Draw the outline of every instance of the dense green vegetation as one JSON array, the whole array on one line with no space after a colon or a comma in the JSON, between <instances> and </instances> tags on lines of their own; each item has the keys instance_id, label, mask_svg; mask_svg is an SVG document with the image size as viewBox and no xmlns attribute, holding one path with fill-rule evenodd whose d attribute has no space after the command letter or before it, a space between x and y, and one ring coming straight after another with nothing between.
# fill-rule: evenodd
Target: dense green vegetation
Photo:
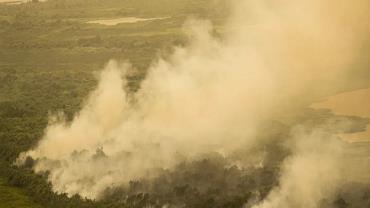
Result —
<instances>
[{"instance_id":1,"label":"dense green vegetation","mask_svg":"<svg viewBox=\"0 0 370 208\"><path fill-rule=\"evenodd\" d=\"M24 191L18 188L7 185L3 178L0 181L0 201L1 199L0 207L3 208L40 208L40 206L34 203L24 192Z\"/></svg>"},{"instance_id":2,"label":"dense green vegetation","mask_svg":"<svg viewBox=\"0 0 370 208\"><path fill-rule=\"evenodd\" d=\"M168 203L191 207L241 207L247 199L263 198L276 183L279 171L278 163L290 152L283 147L281 140L288 134L288 126L300 121L312 126L324 123L329 119L341 119L326 111L320 112L307 109L286 123L274 122L266 126L269 134L260 135L261 139L268 137L276 138L276 146L271 147L261 146L255 147L255 152L260 152L267 148L272 150L269 154L276 161L263 168L238 169L228 163L228 159L216 154L204 156L197 161L181 164L173 171L164 170L161 176L151 181L133 181L125 187L105 191L106 198L95 202L81 199L78 195L69 199L65 194L54 194L44 175L35 175L28 166L19 168L12 165L19 153L33 147L42 135L48 121L48 114L61 110L70 118L78 111L85 96L97 84L93 73L102 69L109 59L129 60L137 70L129 77L131 90L136 90L139 82L145 75L145 69L160 52L165 53L171 50L171 46L185 44L187 40L181 30L182 25L188 16L198 16L211 19L220 31L228 11L227 7L220 5L223 1L200 0L51 0L43 3L30 3L10 6L0 5L0 207L50 207L54 208L79 207L143 207L150 204L160 207ZM112 26L85 23L90 20L119 17L123 16L150 17L172 17L167 19ZM351 131L363 128L369 122L365 119L353 118L356 122ZM341 198L332 203L342 204L347 203ZM367 190L364 196L370 198L370 189L366 186ZM363 82L357 85L363 86L368 78L363 77Z\"/></svg>"}]
</instances>

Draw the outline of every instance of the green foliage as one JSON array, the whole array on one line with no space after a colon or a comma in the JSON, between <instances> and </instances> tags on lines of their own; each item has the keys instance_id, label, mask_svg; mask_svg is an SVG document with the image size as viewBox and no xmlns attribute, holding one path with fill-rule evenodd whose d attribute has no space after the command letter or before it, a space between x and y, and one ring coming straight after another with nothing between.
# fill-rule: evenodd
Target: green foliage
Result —
<instances>
[{"instance_id":1,"label":"green foliage","mask_svg":"<svg viewBox=\"0 0 370 208\"><path fill-rule=\"evenodd\" d=\"M33 201L30 197L26 195L25 191L19 188L14 187L7 185L6 181L4 179L0 178L0 208L41 208L41 206L40 206Z\"/></svg>"}]
</instances>

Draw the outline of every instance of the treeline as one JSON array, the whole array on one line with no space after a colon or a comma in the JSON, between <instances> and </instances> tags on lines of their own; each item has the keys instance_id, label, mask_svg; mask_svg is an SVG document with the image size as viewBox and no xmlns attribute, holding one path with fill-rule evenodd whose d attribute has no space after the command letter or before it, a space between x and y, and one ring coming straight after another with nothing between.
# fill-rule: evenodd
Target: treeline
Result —
<instances>
[{"instance_id":1,"label":"treeline","mask_svg":"<svg viewBox=\"0 0 370 208\"><path fill-rule=\"evenodd\" d=\"M115 205L116 207L123 206L132 206L139 205L139 207L144 207L150 205L154 205L157 207L162 207L166 205L177 207L241 207L247 202L253 200L258 201L264 198L274 185L276 185L278 176L278 169L273 167L257 168L249 167L251 168L242 169L234 165L230 165L227 159L216 154L203 159L196 161L180 163L173 171L164 171L158 177L153 180L131 181L127 187L107 190L101 203L108 203L111 201L122 202Z\"/></svg>"},{"instance_id":2,"label":"treeline","mask_svg":"<svg viewBox=\"0 0 370 208\"><path fill-rule=\"evenodd\" d=\"M278 176L278 169L274 168L255 168L241 169L235 166L227 166L227 161L219 155L217 157L213 156L206 159L190 162L185 162L178 165L173 171L163 170L159 177L152 180L131 181L128 185L117 188L107 189L101 199L97 201L92 201L87 199L83 199L77 195L68 198L66 194L57 194L53 192L51 184L47 182L47 172L43 175L35 175L29 167L15 168L17 167L10 167L6 164L1 164L1 175L6 177L9 184L23 189L38 203L45 207L62 208L80 208L89 207L93 208L97 207L102 208L128 207L132 208L151 207L156 207L160 208L164 206L199 207L241 207L247 202L252 200L257 201L262 200L272 188L276 185Z\"/></svg>"}]
</instances>

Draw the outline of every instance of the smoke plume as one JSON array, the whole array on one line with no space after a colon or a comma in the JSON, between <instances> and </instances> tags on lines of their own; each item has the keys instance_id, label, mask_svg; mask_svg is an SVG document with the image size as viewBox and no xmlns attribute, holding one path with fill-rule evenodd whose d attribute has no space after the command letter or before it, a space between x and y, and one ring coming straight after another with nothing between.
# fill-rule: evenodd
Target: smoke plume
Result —
<instances>
[{"instance_id":1,"label":"smoke plume","mask_svg":"<svg viewBox=\"0 0 370 208\"><path fill-rule=\"evenodd\" d=\"M35 148L21 154L17 163L22 163L28 156L36 160L35 173L49 171L49 179L55 192L71 195L77 194L92 199L98 198L106 188L120 186L132 180L155 177L158 169L170 169L183 160L190 160L203 153L216 152L227 155L241 148L246 149L260 142L254 137L258 128L263 122L288 114L314 96L338 88L350 71L350 64L359 57L357 53L367 34L366 28L369 3L365 0L352 1L316 0L284 1L243 1L232 1L235 9L226 26L222 38L215 38L211 21L191 19L185 23L184 29L191 42L185 47L176 47L171 56L154 60L136 94L127 92L125 76L132 70L131 64L110 61L100 75L98 87L89 95L82 109L71 122L66 122L61 114L52 118L43 137ZM267 196L265 201L255 206L259 208L288 207L317 207L321 200L334 194L340 183L338 172L341 149L337 140L319 131L308 133L294 131L290 145L293 155L283 162L280 185Z\"/></svg>"},{"instance_id":2,"label":"smoke plume","mask_svg":"<svg viewBox=\"0 0 370 208\"><path fill-rule=\"evenodd\" d=\"M341 142L335 137L320 130L316 130L313 132L306 132L303 128L294 130L294 144L290 145L293 151L293 155L287 158L283 164L282 172L279 186L272 190L262 203L253 206L253 208L270 208L293 207L301 207L312 208L319 207L324 200L332 199L336 190L340 187L343 182L342 167L340 163L343 149Z\"/></svg>"}]
</instances>

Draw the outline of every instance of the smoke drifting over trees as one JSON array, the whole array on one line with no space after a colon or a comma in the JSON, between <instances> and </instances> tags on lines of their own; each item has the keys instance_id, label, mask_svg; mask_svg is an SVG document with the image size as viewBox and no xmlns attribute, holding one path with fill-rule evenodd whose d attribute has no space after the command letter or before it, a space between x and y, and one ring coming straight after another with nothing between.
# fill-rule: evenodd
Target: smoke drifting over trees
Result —
<instances>
[{"instance_id":1,"label":"smoke drifting over trees","mask_svg":"<svg viewBox=\"0 0 370 208\"><path fill-rule=\"evenodd\" d=\"M351 68L350 64L359 57L359 50L368 35L369 1L359 0L355 2L327 0L275 1L240 1L231 2L233 11L222 38L215 37L212 24L206 20L189 19L183 27L189 38L189 45L175 48L171 56L154 60L138 91L134 93L127 90L126 76L133 68L127 62L110 61L99 77L99 84L86 100L81 111L70 122L64 120L63 115L57 115L52 117L43 137L35 148L21 154L16 163L20 165L32 157L35 161L34 171L38 173L46 172L55 192L66 193L70 196L77 194L90 199L102 199L107 190L123 187L135 180L156 181L166 171L176 171L182 163L206 159L208 154L216 154L225 160L220 167L234 167L239 171L271 165L276 160L274 167L281 168L277 185L262 196L257 194L248 201L243 201L244 207L265 208L296 207L314 208L320 206L324 200L334 198L341 186L356 176L349 171L342 171L347 164L342 162L344 144L327 129L334 129L338 132L344 131L349 124L345 121L316 128L302 126L289 128L283 138L260 138L260 129L270 121L279 119L290 114L305 101L305 96L313 96L340 87ZM267 156L274 151L281 151L281 159ZM264 151L254 151L257 146L265 147ZM281 144L281 150L275 148Z\"/></svg>"}]
</instances>

